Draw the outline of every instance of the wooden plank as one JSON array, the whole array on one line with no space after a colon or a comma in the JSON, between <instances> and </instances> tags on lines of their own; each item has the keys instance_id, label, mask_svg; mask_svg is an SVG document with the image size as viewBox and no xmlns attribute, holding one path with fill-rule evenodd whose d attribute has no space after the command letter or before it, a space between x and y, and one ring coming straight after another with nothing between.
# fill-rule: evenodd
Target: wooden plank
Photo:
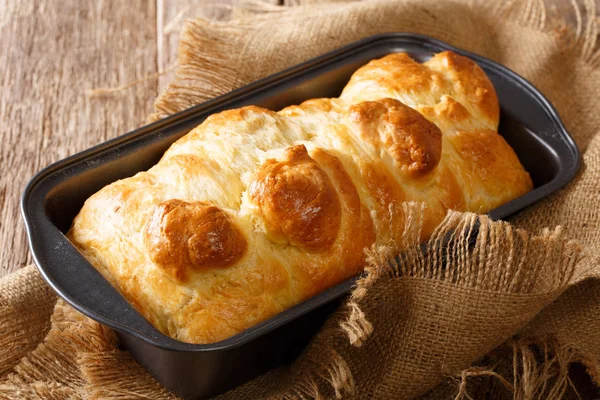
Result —
<instances>
[{"instance_id":1,"label":"wooden plank","mask_svg":"<svg viewBox=\"0 0 600 400\"><path fill-rule=\"evenodd\" d=\"M26 183L34 173L50 163L142 125L151 111L157 84L155 79L118 92L102 96L90 96L86 91L101 87L114 87L144 78L157 72L156 29L156 2L143 0L63 1L47 0L0 0L0 244L0 277L31 262L22 221L19 212L19 196Z\"/></svg>"},{"instance_id":2,"label":"wooden plank","mask_svg":"<svg viewBox=\"0 0 600 400\"><path fill-rule=\"evenodd\" d=\"M158 40L157 44L158 60L158 66L160 71L168 71L159 78L159 92L161 92L172 79L174 72L172 71L177 59L178 36L186 19L198 17L204 18L208 20L228 20L232 15L234 6L239 4L241 0L224 0L220 1L208 0L157 0L157 32ZM268 0L269 3L276 4L282 3L282 1L274 0Z\"/></svg>"}]
</instances>

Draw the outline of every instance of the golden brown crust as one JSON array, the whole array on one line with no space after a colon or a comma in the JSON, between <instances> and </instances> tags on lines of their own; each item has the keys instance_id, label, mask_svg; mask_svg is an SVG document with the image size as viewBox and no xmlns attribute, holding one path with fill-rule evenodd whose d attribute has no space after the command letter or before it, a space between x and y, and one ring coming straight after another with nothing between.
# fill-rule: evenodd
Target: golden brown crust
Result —
<instances>
[{"instance_id":1,"label":"golden brown crust","mask_svg":"<svg viewBox=\"0 0 600 400\"><path fill-rule=\"evenodd\" d=\"M191 272L199 272L208 268L220 268L232 265L241 259L247 247L246 239L230 218L219 208L209 203L199 201L192 203L174 199L161 203L157 205L148 223L145 233L145 242L151 260L169 276L179 282L186 282Z\"/></svg>"},{"instance_id":2,"label":"golden brown crust","mask_svg":"<svg viewBox=\"0 0 600 400\"><path fill-rule=\"evenodd\" d=\"M194 343L211 343L230 337L361 271L365 262L364 249L376 245L394 245L400 250L406 221L403 202L425 202L422 241L428 238L449 209L482 212L488 211L531 190L533 183L511 148L497 132L499 106L493 86L475 62L450 52L443 52L420 64L403 52L372 61L355 72L339 98L311 100L276 112L253 106L217 113L172 145L159 162L149 170L107 186L87 200L67 236L87 258L157 328L176 339Z\"/></svg>"},{"instance_id":3,"label":"golden brown crust","mask_svg":"<svg viewBox=\"0 0 600 400\"><path fill-rule=\"evenodd\" d=\"M448 139L460 157L462 165L460 171L465 188L473 193L470 197L472 202L468 208L480 212L486 212L498 205L490 205L489 197L500 197L515 198L519 194L525 193L533 187L530 175L524 172L514 152L502 137L495 132L487 129L467 131L460 131ZM485 191L485 197L475 195L479 191ZM486 182L484 186L475 184L478 182Z\"/></svg>"},{"instance_id":4,"label":"golden brown crust","mask_svg":"<svg viewBox=\"0 0 600 400\"><path fill-rule=\"evenodd\" d=\"M382 162L370 161L359 163L359 173L364 183L364 187L369 196L374 200L370 207L374 213L374 223L377 233L380 238L380 242L385 243L395 242L400 243L405 225L405 221L401 205L407 198L401 186L388 169L384 166Z\"/></svg>"},{"instance_id":5,"label":"golden brown crust","mask_svg":"<svg viewBox=\"0 0 600 400\"><path fill-rule=\"evenodd\" d=\"M269 159L261 168L249 188L250 198L259 205L260 212L266 223L270 239L277 241L285 241L309 251L323 251L329 249L335 240L340 226L341 214L339 198L328 176L308 154L305 146L299 145L286 149L284 159L280 161Z\"/></svg>"},{"instance_id":6,"label":"golden brown crust","mask_svg":"<svg viewBox=\"0 0 600 400\"><path fill-rule=\"evenodd\" d=\"M375 234L373 222L368 209L361 203L361 199L353 182L339 158L330 152L320 148L315 148L311 153L311 157L316 161L329 178L338 194L342 211L339 231L337 233L335 241L325 254L321 253L314 253L308 258L300 258L294 269L297 275L298 283L301 293L307 298L339 282L341 276L353 276L357 274L364 268L365 254L364 249L372 246L375 241ZM302 251L302 255L308 254Z\"/></svg>"},{"instance_id":7,"label":"golden brown crust","mask_svg":"<svg viewBox=\"0 0 600 400\"><path fill-rule=\"evenodd\" d=\"M453 84L453 93L459 93L464 100L465 104L475 110L494 127L498 126L500 112L499 105L495 88L482 69L473 61L468 58L449 51L436 54L436 55L425 64L433 71L439 72L445 75L447 80Z\"/></svg>"},{"instance_id":8,"label":"golden brown crust","mask_svg":"<svg viewBox=\"0 0 600 400\"><path fill-rule=\"evenodd\" d=\"M425 94L425 101L434 104L447 90L447 84L442 75L434 73L424 64L418 63L405 53L394 53L380 59L373 60L359 70L352 76L341 97L350 102L357 103L367 100L376 100L384 98L395 98L391 94L395 92L403 94L408 98ZM409 104L406 100L402 102ZM355 88L359 89L356 93Z\"/></svg>"},{"instance_id":9,"label":"golden brown crust","mask_svg":"<svg viewBox=\"0 0 600 400\"><path fill-rule=\"evenodd\" d=\"M434 117L434 121L444 120L451 126L455 126L461 124L468 123L471 118L471 115L467 109L461 104L450 97L442 97L442 100L433 107L420 107L419 112L427 118Z\"/></svg>"},{"instance_id":10,"label":"golden brown crust","mask_svg":"<svg viewBox=\"0 0 600 400\"><path fill-rule=\"evenodd\" d=\"M405 53L392 54L370 62L355 73L340 97L347 102L355 104L367 100L376 100L386 98L396 98L410 107L421 106L434 106L445 96L452 96L490 129L496 129L499 121L499 105L494 87L481 68L474 62L466 57L447 51L435 55L429 60L422 64L416 62Z\"/></svg>"},{"instance_id":11,"label":"golden brown crust","mask_svg":"<svg viewBox=\"0 0 600 400\"><path fill-rule=\"evenodd\" d=\"M349 119L356 126L361 138L372 145L379 151L386 151L392 158L399 174L406 177L418 179L432 171L438 164L441 154L441 132L435 125L427 120L418 112L394 99L384 99L374 102L363 102L349 107Z\"/></svg>"},{"instance_id":12,"label":"golden brown crust","mask_svg":"<svg viewBox=\"0 0 600 400\"><path fill-rule=\"evenodd\" d=\"M236 123L243 122L247 128L244 133L251 134L263 124L262 117L268 115L275 118L277 114L267 109L260 107L250 105L252 106L247 106L236 109L226 110L220 113L214 114L208 117L205 123L220 127L231 125L235 125Z\"/></svg>"}]
</instances>

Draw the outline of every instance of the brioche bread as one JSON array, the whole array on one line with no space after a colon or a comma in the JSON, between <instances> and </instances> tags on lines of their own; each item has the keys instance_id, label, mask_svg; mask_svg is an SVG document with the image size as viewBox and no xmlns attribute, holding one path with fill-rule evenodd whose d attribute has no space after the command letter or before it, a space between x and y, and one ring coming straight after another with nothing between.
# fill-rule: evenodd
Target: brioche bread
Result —
<instances>
[{"instance_id":1,"label":"brioche bread","mask_svg":"<svg viewBox=\"0 0 600 400\"><path fill-rule=\"evenodd\" d=\"M426 203L422 240L426 240L449 209L484 213L531 190L532 182L511 148L498 133L499 107L494 87L481 69L470 59L444 51L421 65L402 52L374 60L355 72L339 98L315 99L276 112L252 106L214 114L168 149L158 164L147 171L110 184L89 198L75 219L67 237L98 270L160 331L178 340L193 343L211 343L228 338L360 272L364 266L364 249L375 244L399 243L405 223L401 203L411 201Z\"/></svg>"}]
</instances>

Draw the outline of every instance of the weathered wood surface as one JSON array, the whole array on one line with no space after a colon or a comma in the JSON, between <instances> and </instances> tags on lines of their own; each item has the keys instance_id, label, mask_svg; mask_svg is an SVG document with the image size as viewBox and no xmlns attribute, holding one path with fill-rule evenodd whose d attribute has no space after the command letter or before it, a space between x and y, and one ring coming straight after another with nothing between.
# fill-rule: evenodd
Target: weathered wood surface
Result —
<instances>
[{"instance_id":1,"label":"weathered wood surface","mask_svg":"<svg viewBox=\"0 0 600 400\"><path fill-rule=\"evenodd\" d=\"M92 88L113 87L142 78L156 72L157 58L156 35L156 4L145 0L117 1L0 0L0 205L0 275L4 275L31 262L19 209L19 196L26 183L34 173L50 163L130 130L142 124L151 108L157 87L155 81L140 84L112 96L96 97L86 94Z\"/></svg>"}]
</instances>

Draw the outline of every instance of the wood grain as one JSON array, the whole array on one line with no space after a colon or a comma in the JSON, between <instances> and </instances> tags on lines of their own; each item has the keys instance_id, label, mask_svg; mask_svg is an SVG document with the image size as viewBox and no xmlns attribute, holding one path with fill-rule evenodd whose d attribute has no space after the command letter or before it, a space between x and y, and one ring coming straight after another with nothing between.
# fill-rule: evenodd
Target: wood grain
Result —
<instances>
[{"instance_id":1,"label":"wood grain","mask_svg":"<svg viewBox=\"0 0 600 400\"><path fill-rule=\"evenodd\" d=\"M0 0L0 206L0 277L32 261L26 243L26 237L19 211L19 196L26 183L35 173L48 164L142 125L151 109L156 92L156 80L133 86L129 89L106 96L89 96L85 91L101 87L114 87L143 78L157 71L156 7L154 1L134 0L125 2L117 0L92 1L14 0Z\"/></svg>"},{"instance_id":2,"label":"wood grain","mask_svg":"<svg viewBox=\"0 0 600 400\"><path fill-rule=\"evenodd\" d=\"M234 6L240 2L240 0L223 0L219 1L201 0L157 0L157 35L158 39L157 44L158 67L159 71L166 72L159 77L158 89L160 93L172 79L174 73L172 69L176 62L177 56L178 37L181 30L186 19L200 17L209 20L227 20L235 16L235 10ZM274 4L280 4L284 1L272 0L263 0L266 2Z\"/></svg>"}]
</instances>

